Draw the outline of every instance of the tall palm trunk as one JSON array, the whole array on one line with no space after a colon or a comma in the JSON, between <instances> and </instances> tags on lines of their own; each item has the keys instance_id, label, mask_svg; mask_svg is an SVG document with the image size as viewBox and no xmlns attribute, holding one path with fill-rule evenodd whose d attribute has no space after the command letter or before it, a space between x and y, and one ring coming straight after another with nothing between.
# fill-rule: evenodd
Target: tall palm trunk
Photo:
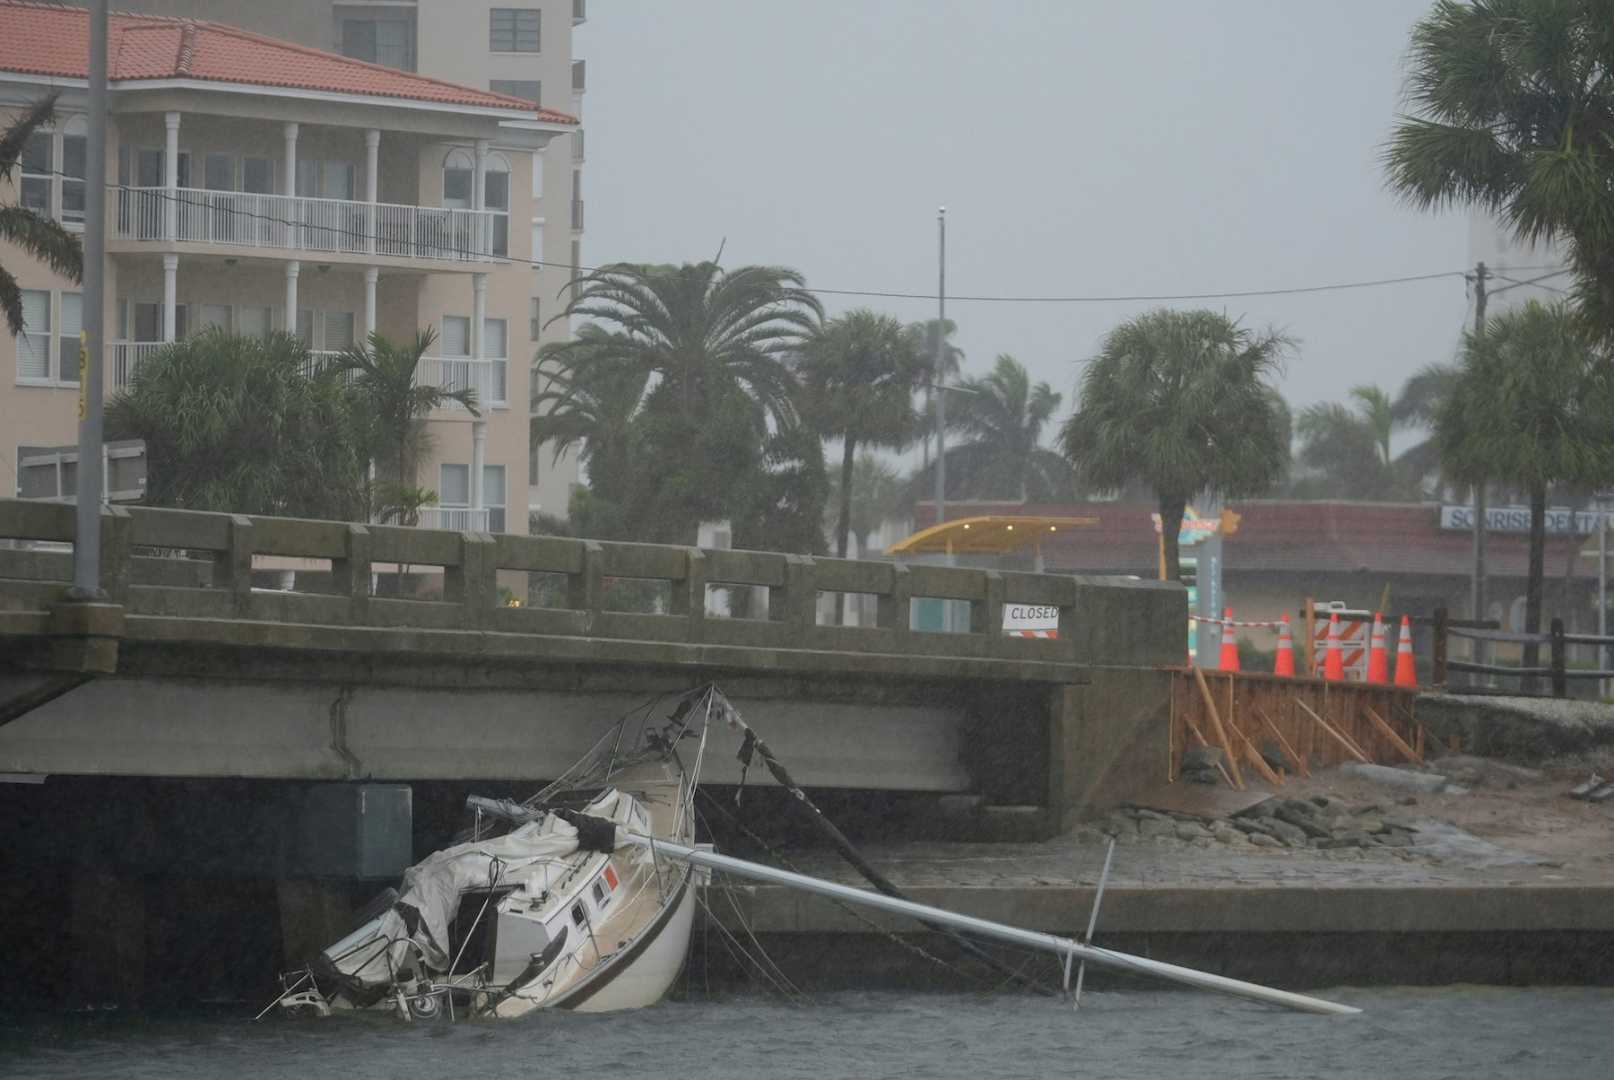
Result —
<instances>
[{"instance_id":1,"label":"tall palm trunk","mask_svg":"<svg viewBox=\"0 0 1614 1080\"><path fill-rule=\"evenodd\" d=\"M847 557L850 528L851 500L851 490L856 442L855 437L849 432L844 440L840 481L837 532L837 556L843 559ZM838 595L836 625L844 625L846 605L846 593L840 591Z\"/></svg>"},{"instance_id":2,"label":"tall palm trunk","mask_svg":"<svg viewBox=\"0 0 1614 1080\"><path fill-rule=\"evenodd\" d=\"M1546 485L1538 482L1530 489L1530 525L1525 618L1525 634L1539 634L1541 623L1542 594L1544 577ZM1540 654L1539 645L1533 642L1525 646L1523 663L1526 668L1538 666ZM1524 686L1533 690L1535 678L1527 678Z\"/></svg>"},{"instance_id":3,"label":"tall palm trunk","mask_svg":"<svg viewBox=\"0 0 1614 1080\"><path fill-rule=\"evenodd\" d=\"M1181 579L1179 536L1186 509L1186 497L1181 496L1161 495L1159 499L1159 505L1165 561L1166 581L1177 581Z\"/></svg>"}]
</instances>

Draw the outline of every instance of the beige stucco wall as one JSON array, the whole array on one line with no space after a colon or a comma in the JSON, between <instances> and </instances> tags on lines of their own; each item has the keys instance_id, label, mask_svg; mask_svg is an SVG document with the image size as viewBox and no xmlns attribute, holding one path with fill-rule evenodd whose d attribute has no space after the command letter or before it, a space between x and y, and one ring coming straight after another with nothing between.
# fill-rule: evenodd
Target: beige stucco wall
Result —
<instances>
[{"instance_id":1,"label":"beige stucco wall","mask_svg":"<svg viewBox=\"0 0 1614 1080\"><path fill-rule=\"evenodd\" d=\"M526 532L528 364L533 346L528 340L528 297L533 293L528 222L531 217L531 151L505 147L511 173L510 263L454 266L451 273L397 259L382 261L377 296L377 328L388 337L406 341L425 326L440 327L443 315L473 313L473 272L488 275L487 316L508 321L507 405L483 410L488 423L486 462L506 467L506 531ZM177 301L183 305L219 304L264 306L274 309L277 327L284 328L285 268L293 259L300 262L298 307L353 313L356 333L363 333L365 257L277 249L230 249L181 243L171 249L178 252ZM18 383L16 339L0 332L0 471L7 494L14 489L18 445L58 445L76 441L76 387L26 385ZM194 111L182 113L179 144L192 155L192 185L201 186L203 156L212 151L274 158L279 175L284 144L281 121L214 116ZM452 144L383 130L379 174L380 199L429 206L441 204L441 165ZM125 300L160 301L163 295L162 244L125 240L109 255L105 323L108 341L120 337L120 307ZM355 163L357 196L364 194L364 129L332 123L341 113L320 107L320 123L299 121L298 158L335 158ZM463 410L434 415L431 425L436 450L417 478L421 485L436 488L439 461L470 462L470 423ZM162 114L128 113L118 116L109 135L108 174L115 181L119 146L159 148L166 139ZM79 290L12 246L0 246L0 259L25 288ZM566 483L561 483L550 512L564 512ZM16 202L17 192L0 185L0 201Z\"/></svg>"}]
</instances>

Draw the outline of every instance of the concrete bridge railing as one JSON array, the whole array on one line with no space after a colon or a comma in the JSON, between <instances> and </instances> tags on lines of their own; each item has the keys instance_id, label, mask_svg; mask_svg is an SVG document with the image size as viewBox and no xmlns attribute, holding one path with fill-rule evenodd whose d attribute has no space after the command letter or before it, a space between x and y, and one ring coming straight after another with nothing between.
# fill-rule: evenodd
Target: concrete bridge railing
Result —
<instances>
[{"instance_id":1,"label":"concrete bridge railing","mask_svg":"<svg viewBox=\"0 0 1614 1080\"><path fill-rule=\"evenodd\" d=\"M1137 645L1160 640L1157 623L1181 605L1180 592L1154 583L658 545L478 533L138 507L109 507L101 514L102 580L110 602L128 615L371 628L414 628L838 652L1072 663L1170 663L1181 658L1138 654ZM0 499L0 541L24 542L0 553L0 610L0 632L47 631L29 623L63 598L70 576L70 554L29 548L28 542L72 544L75 521L71 505ZM850 627L819 624L819 600L823 593L871 594L878 599L876 626ZM1004 604L1042 605L1059 610L1058 639L1013 638L1001 632ZM371 572L377 568L440 571L441 590L426 597L373 595ZM932 597L968 603L968 624L957 632L928 632L911 628L911 601ZM319 561L322 573L299 574L297 591L253 589L252 570L257 557ZM765 619L709 615L707 589L716 584L766 591ZM670 598L657 613L613 609L609 586L624 579L648 580ZM501 605L499 582L523 574L547 575L555 607ZM1139 619L1139 602L1157 617Z\"/></svg>"}]
</instances>

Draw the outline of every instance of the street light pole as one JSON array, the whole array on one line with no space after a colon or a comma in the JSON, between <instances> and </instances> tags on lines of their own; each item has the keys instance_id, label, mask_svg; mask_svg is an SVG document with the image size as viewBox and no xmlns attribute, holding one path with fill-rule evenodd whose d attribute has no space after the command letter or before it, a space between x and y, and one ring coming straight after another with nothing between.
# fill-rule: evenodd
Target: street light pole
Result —
<instances>
[{"instance_id":1,"label":"street light pole","mask_svg":"<svg viewBox=\"0 0 1614 1080\"><path fill-rule=\"evenodd\" d=\"M91 0L88 73L85 217L83 261L82 328L79 361L79 428L72 585L71 598L83 601L104 599L100 583L100 512L104 497L103 458L104 290L108 0Z\"/></svg>"},{"instance_id":2,"label":"street light pole","mask_svg":"<svg viewBox=\"0 0 1614 1080\"><path fill-rule=\"evenodd\" d=\"M945 393L943 389L945 375L944 366L945 344L945 261L946 251L945 206L938 210L938 315L935 339L935 352L932 384L934 388L937 453L935 472L935 489L936 525L945 522L945 493L946 477L945 454Z\"/></svg>"}]
</instances>

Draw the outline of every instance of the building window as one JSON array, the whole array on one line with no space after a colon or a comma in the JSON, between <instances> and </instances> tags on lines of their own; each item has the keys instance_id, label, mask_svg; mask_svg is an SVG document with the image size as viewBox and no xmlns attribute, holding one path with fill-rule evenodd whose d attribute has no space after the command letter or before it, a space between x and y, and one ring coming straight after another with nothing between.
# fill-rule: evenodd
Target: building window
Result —
<instances>
[{"instance_id":1,"label":"building window","mask_svg":"<svg viewBox=\"0 0 1614 1080\"><path fill-rule=\"evenodd\" d=\"M492 253L497 256L507 256L509 244L510 176L510 162L501 154L488 154L485 166L483 207L497 214L492 220Z\"/></svg>"},{"instance_id":2,"label":"building window","mask_svg":"<svg viewBox=\"0 0 1614 1080\"><path fill-rule=\"evenodd\" d=\"M52 133L37 131L25 142L21 158L21 205L34 212L49 216L51 212L52 160Z\"/></svg>"},{"instance_id":3,"label":"building window","mask_svg":"<svg viewBox=\"0 0 1614 1080\"><path fill-rule=\"evenodd\" d=\"M51 340L51 293L43 290L21 290L24 331L16 337L17 361L17 377L19 381L45 381L49 379L51 370L50 346Z\"/></svg>"},{"instance_id":4,"label":"building window","mask_svg":"<svg viewBox=\"0 0 1614 1080\"><path fill-rule=\"evenodd\" d=\"M198 330L217 329L227 332L231 331L231 309L229 305L211 304L203 303L198 306Z\"/></svg>"},{"instance_id":5,"label":"building window","mask_svg":"<svg viewBox=\"0 0 1614 1080\"><path fill-rule=\"evenodd\" d=\"M58 322L57 337L58 381L65 383L78 383L80 378L79 363L82 323L82 294L62 292L60 296L60 314Z\"/></svg>"},{"instance_id":6,"label":"building window","mask_svg":"<svg viewBox=\"0 0 1614 1080\"><path fill-rule=\"evenodd\" d=\"M407 19L354 19L341 20L341 53L351 58L409 71L416 70L414 22Z\"/></svg>"},{"instance_id":7,"label":"building window","mask_svg":"<svg viewBox=\"0 0 1614 1080\"><path fill-rule=\"evenodd\" d=\"M529 341L535 342L539 340L541 332L541 297L534 296L529 299Z\"/></svg>"},{"instance_id":8,"label":"building window","mask_svg":"<svg viewBox=\"0 0 1614 1080\"><path fill-rule=\"evenodd\" d=\"M464 528L467 515L451 512L467 510L470 506L469 465L442 463L439 467L438 504L443 509L441 528Z\"/></svg>"},{"instance_id":9,"label":"building window","mask_svg":"<svg viewBox=\"0 0 1614 1080\"><path fill-rule=\"evenodd\" d=\"M483 465L483 502L488 512L487 532L500 533L505 531L505 511L506 507L505 488L505 467L501 465Z\"/></svg>"},{"instance_id":10,"label":"building window","mask_svg":"<svg viewBox=\"0 0 1614 1080\"><path fill-rule=\"evenodd\" d=\"M68 225L83 225L85 208L87 140L83 133L35 131L24 144L20 158L20 205L38 214L54 217ZM83 128L83 118L74 118L68 128Z\"/></svg>"},{"instance_id":11,"label":"building window","mask_svg":"<svg viewBox=\"0 0 1614 1080\"><path fill-rule=\"evenodd\" d=\"M277 171L274 167L274 162L267 158L257 157L245 157L242 161L242 190L249 193L270 194L274 193Z\"/></svg>"},{"instance_id":12,"label":"building window","mask_svg":"<svg viewBox=\"0 0 1614 1080\"><path fill-rule=\"evenodd\" d=\"M484 318L483 353L485 358L493 361L490 375L489 398L490 404L501 405L507 402L506 376L508 356L507 319Z\"/></svg>"},{"instance_id":13,"label":"building window","mask_svg":"<svg viewBox=\"0 0 1614 1080\"><path fill-rule=\"evenodd\" d=\"M490 50L496 52L540 52L541 22L541 11L537 9L493 8L490 13Z\"/></svg>"},{"instance_id":14,"label":"building window","mask_svg":"<svg viewBox=\"0 0 1614 1080\"><path fill-rule=\"evenodd\" d=\"M446 357L470 357L470 342L469 338L470 318L466 316L445 315L442 320L442 330L440 338L440 346L441 354Z\"/></svg>"},{"instance_id":15,"label":"building window","mask_svg":"<svg viewBox=\"0 0 1614 1080\"><path fill-rule=\"evenodd\" d=\"M447 208L471 208L474 179L474 156L467 150L456 148L445 157L443 167L443 188L442 205Z\"/></svg>"},{"instance_id":16,"label":"building window","mask_svg":"<svg viewBox=\"0 0 1614 1080\"><path fill-rule=\"evenodd\" d=\"M536 106L541 103L541 80L490 80L490 88L493 92L503 94L526 101Z\"/></svg>"},{"instance_id":17,"label":"building window","mask_svg":"<svg viewBox=\"0 0 1614 1080\"><path fill-rule=\"evenodd\" d=\"M272 332L274 321L272 308L264 306L243 306L236 310L236 331L240 336L267 339Z\"/></svg>"}]
</instances>

